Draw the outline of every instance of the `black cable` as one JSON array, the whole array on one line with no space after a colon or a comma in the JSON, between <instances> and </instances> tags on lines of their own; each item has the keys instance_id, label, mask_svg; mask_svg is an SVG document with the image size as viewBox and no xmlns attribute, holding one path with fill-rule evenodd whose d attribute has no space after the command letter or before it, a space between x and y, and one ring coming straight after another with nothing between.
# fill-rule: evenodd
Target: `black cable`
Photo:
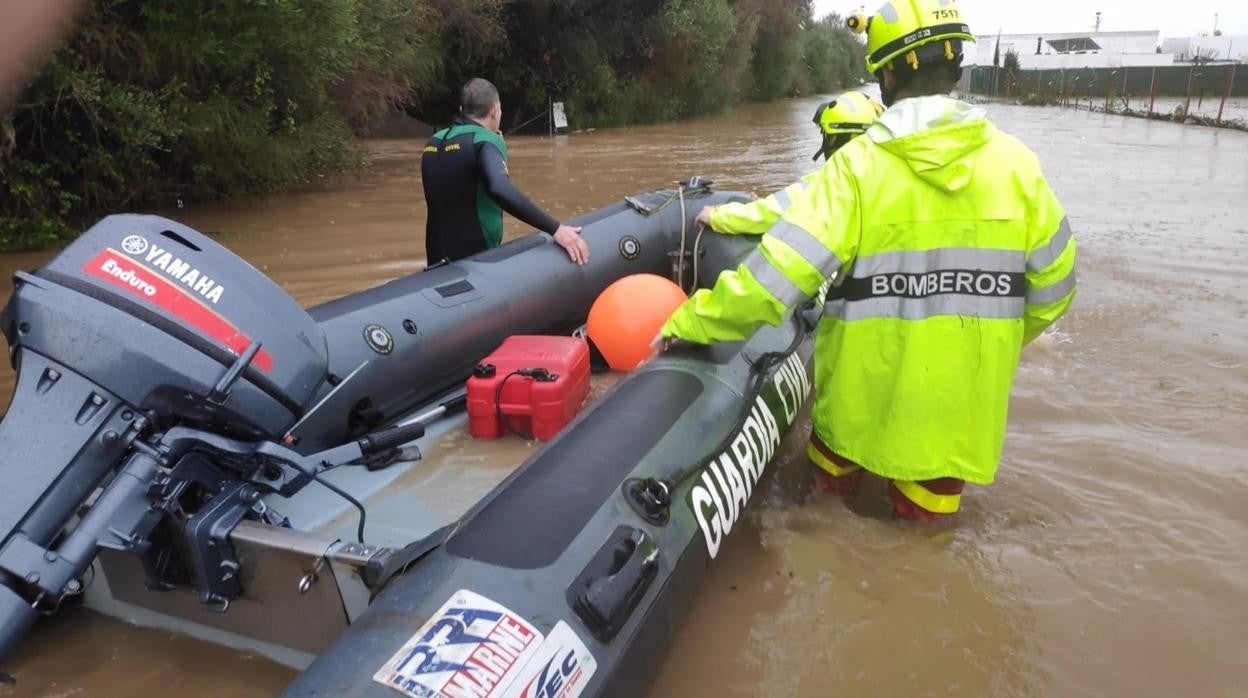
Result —
<instances>
[{"instance_id":1,"label":"black cable","mask_svg":"<svg viewBox=\"0 0 1248 698\"><path fill-rule=\"evenodd\" d=\"M511 135L531 124L535 122L542 117L553 118L553 116L548 108L547 112L541 113L507 132L507 135Z\"/></svg>"},{"instance_id":2,"label":"black cable","mask_svg":"<svg viewBox=\"0 0 1248 698\"><path fill-rule=\"evenodd\" d=\"M506 384L512 377L525 375L525 369L513 371L503 378L496 389L495 400L496 415L505 428L512 433L527 440L532 440L533 436L529 434L525 434L516 429L510 422L501 409L501 395Z\"/></svg>"},{"instance_id":3,"label":"black cable","mask_svg":"<svg viewBox=\"0 0 1248 698\"><path fill-rule=\"evenodd\" d=\"M358 510L360 515L357 533L357 541L364 546L364 533L366 521L366 509L359 501L349 494L328 481L323 479L319 474L304 472L308 474L316 481L331 491L348 501Z\"/></svg>"},{"instance_id":4,"label":"black cable","mask_svg":"<svg viewBox=\"0 0 1248 698\"><path fill-rule=\"evenodd\" d=\"M352 504L360 512L360 518L357 530L357 541L364 546L364 533L367 514L364 505L348 493L321 477L316 471L307 469L297 461L284 461L293 467Z\"/></svg>"},{"instance_id":5,"label":"black cable","mask_svg":"<svg viewBox=\"0 0 1248 698\"><path fill-rule=\"evenodd\" d=\"M738 432L748 420L749 416L771 370L782 364L791 354L795 352L811 329L806 320L803 311L812 305L808 303L802 308L797 309L793 312L794 338L783 351L763 353L751 364L751 380L745 393L742 409L732 428L718 445L692 467L684 471L679 471L675 474L674 485L679 486L695 476L718 455L728 449Z\"/></svg>"},{"instance_id":6,"label":"black cable","mask_svg":"<svg viewBox=\"0 0 1248 698\"><path fill-rule=\"evenodd\" d=\"M512 433L527 440L534 440L534 436L530 434L525 434L516 429L510 422L501 409L501 396L507 381L516 376L526 377L538 382L553 382L560 378L558 374L551 373L548 369L541 367L535 368L524 368L513 371L503 378L499 383L495 393L495 406L496 414L501 423Z\"/></svg>"},{"instance_id":7,"label":"black cable","mask_svg":"<svg viewBox=\"0 0 1248 698\"><path fill-rule=\"evenodd\" d=\"M625 490L654 497L657 503L666 506L664 500L670 498L671 492L696 476L716 458L730 447L733 440L748 420L757 398L770 371L784 362L800 345L814 326L805 317L805 311L815 305L812 300L793 311L794 338L783 351L764 353L751 363L750 378L740 414L719 444L690 466L672 473L662 480L654 477L642 479L634 478L625 481Z\"/></svg>"},{"instance_id":8,"label":"black cable","mask_svg":"<svg viewBox=\"0 0 1248 698\"><path fill-rule=\"evenodd\" d=\"M357 531L357 540L361 545L365 544L364 540L367 512L363 504L348 493L321 477L318 473L306 469L296 462L289 462L292 466L350 503L359 511L360 516ZM396 448L384 453L374 454L373 458L379 457L392 458L401 451ZM363 457L358 462L367 466L369 457ZM375 469L370 466L370 470Z\"/></svg>"}]
</instances>

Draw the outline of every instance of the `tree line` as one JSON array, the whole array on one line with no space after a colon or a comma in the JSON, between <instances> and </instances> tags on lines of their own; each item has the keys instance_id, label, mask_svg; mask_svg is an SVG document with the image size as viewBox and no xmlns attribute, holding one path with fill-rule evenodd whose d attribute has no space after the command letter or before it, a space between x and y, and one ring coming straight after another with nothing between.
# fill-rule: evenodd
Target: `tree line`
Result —
<instances>
[{"instance_id":1,"label":"tree line","mask_svg":"<svg viewBox=\"0 0 1248 698\"><path fill-rule=\"evenodd\" d=\"M507 130L544 111L550 99L565 101L574 128L669 120L715 112L741 102L827 92L863 79L861 45L834 16L817 21L807 0L93 0L84 9L73 32L50 55L26 89L0 114L0 251L39 247L72 237L102 212L139 210L235 195L282 191L321 174L348 171L366 165L366 150L358 143L398 108L430 124L446 124L454 115L461 83L476 74L494 80L504 98Z\"/></svg>"}]
</instances>

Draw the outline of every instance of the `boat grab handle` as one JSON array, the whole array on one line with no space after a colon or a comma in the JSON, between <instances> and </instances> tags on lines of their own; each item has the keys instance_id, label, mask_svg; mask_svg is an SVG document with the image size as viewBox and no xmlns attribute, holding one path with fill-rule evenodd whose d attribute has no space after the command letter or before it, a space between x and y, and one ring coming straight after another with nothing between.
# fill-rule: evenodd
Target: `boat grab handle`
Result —
<instances>
[{"instance_id":1,"label":"boat grab handle","mask_svg":"<svg viewBox=\"0 0 1248 698\"><path fill-rule=\"evenodd\" d=\"M393 427L364 437L358 440L358 444L362 452L367 455L386 451L425 436L426 425L421 422L415 422L410 424Z\"/></svg>"},{"instance_id":2,"label":"boat grab handle","mask_svg":"<svg viewBox=\"0 0 1248 698\"><path fill-rule=\"evenodd\" d=\"M651 536L645 532L629 526L619 526L595 555L567 591L567 599L571 607L593 636L601 642L610 642L624 625L657 575L659 548Z\"/></svg>"}]
</instances>

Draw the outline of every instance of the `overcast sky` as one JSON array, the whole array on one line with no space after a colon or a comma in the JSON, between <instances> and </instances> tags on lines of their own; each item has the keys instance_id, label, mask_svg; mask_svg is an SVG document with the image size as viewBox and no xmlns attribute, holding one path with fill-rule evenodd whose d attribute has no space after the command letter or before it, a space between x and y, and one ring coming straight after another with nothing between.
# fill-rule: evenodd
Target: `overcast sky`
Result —
<instances>
[{"instance_id":1,"label":"overcast sky","mask_svg":"<svg viewBox=\"0 0 1248 698\"><path fill-rule=\"evenodd\" d=\"M1006 33L1067 32L1091 30L1094 24L1096 10L1103 12L1101 31L1142 30L1160 30L1162 37L1177 37L1213 31L1214 13L1219 13L1218 27L1226 34L1248 34L1248 0L1188 0L1180 3L1155 0L1044 0L1023 2L1019 0L959 0L959 5L976 34L994 34L1000 29ZM816 14L820 15L835 11L844 14L863 6L842 0L816 0ZM870 0L865 6L870 12L879 7L883 0Z\"/></svg>"}]
</instances>

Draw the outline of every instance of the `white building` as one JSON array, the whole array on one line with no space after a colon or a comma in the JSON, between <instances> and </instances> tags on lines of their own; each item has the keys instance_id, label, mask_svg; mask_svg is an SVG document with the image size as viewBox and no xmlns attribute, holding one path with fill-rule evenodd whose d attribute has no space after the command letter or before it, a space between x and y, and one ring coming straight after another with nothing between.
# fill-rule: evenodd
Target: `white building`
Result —
<instances>
[{"instance_id":1,"label":"white building","mask_svg":"<svg viewBox=\"0 0 1248 698\"><path fill-rule=\"evenodd\" d=\"M1198 36L1163 40L1162 51L1169 54L1174 54L1178 62L1188 62L1198 59L1216 61L1231 61L1248 62L1248 35Z\"/></svg>"},{"instance_id":2,"label":"white building","mask_svg":"<svg viewBox=\"0 0 1248 698\"><path fill-rule=\"evenodd\" d=\"M1009 50L1017 53L1022 69L1047 69L1106 68L1172 65L1177 58L1173 53L1159 53L1160 31L1121 31L1114 32L1035 33L1029 34L1002 34L999 38L999 53L1002 61ZM967 58L967 65L992 65L998 42L998 35L978 35L975 47L970 49Z\"/></svg>"}]
</instances>

